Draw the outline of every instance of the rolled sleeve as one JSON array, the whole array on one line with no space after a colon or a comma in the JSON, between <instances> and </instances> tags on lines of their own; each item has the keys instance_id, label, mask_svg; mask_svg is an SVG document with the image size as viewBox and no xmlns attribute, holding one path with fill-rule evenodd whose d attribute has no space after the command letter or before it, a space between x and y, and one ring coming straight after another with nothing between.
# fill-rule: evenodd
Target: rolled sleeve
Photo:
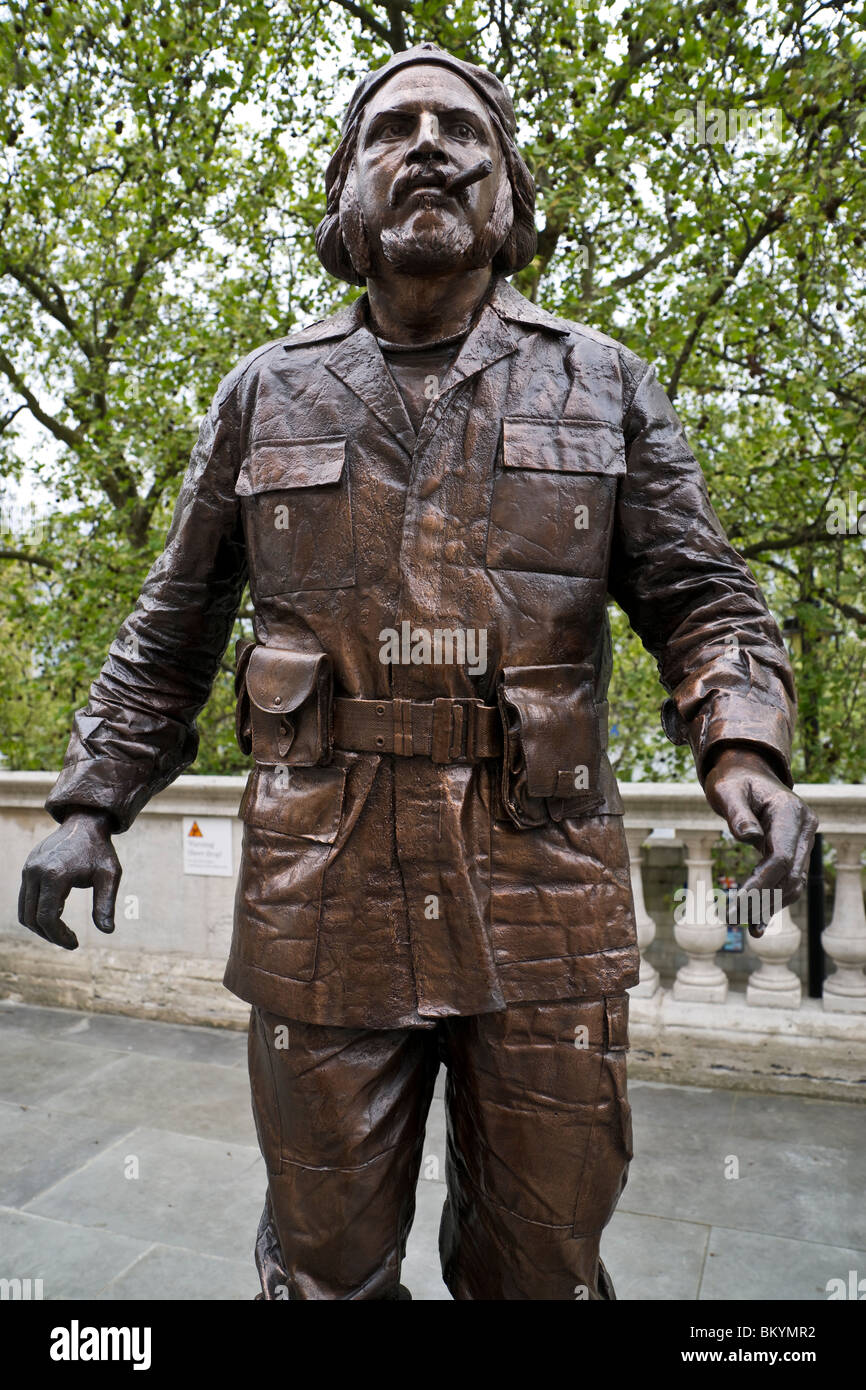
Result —
<instances>
[{"instance_id":1,"label":"rolled sleeve","mask_svg":"<svg viewBox=\"0 0 866 1390\"><path fill-rule=\"evenodd\" d=\"M750 745L768 759L791 786L790 760L796 705L793 677L781 633L748 566L727 539L710 503L703 474L688 446L681 423L658 382L655 371L630 355L636 387L624 421L628 463L619 494L609 588L644 644L657 661L660 678L669 695L662 708L662 726L670 741L691 746L699 778L703 784L713 751L730 743Z\"/></svg>"},{"instance_id":2,"label":"rolled sleeve","mask_svg":"<svg viewBox=\"0 0 866 1390\"><path fill-rule=\"evenodd\" d=\"M203 422L175 508L164 551L151 568L134 610L119 629L101 672L91 687L88 705L76 715L62 771L44 806L60 822L72 809L85 808L111 814L119 830L126 830L145 803L194 761L199 746L195 718L207 701L236 617L246 579L246 563L239 509L234 489L239 464L236 434L224 391L220 392Z\"/></svg>"}]
</instances>

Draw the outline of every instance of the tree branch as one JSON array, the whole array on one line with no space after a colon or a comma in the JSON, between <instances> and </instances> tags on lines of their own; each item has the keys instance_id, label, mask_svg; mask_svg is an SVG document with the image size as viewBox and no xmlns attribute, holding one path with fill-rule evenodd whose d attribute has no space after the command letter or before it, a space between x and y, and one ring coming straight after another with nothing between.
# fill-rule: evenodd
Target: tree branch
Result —
<instances>
[{"instance_id":1,"label":"tree branch","mask_svg":"<svg viewBox=\"0 0 866 1390\"><path fill-rule=\"evenodd\" d=\"M748 236L730 269L722 278L697 315L693 328L687 337L677 358L667 388L667 395L672 402L675 398L683 372L704 326L712 311L733 284L752 253L763 240L777 230L784 220L784 200L766 215L752 234Z\"/></svg>"},{"instance_id":2,"label":"tree branch","mask_svg":"<svg viewBox=\"0 0 866 1390\"><path fill-rule=\"evenodd\" d=\"M78 431L70 428L44 410L4 352L0 349L0 369L23 399L32 415L52 433L57 439L75 449L82 444L84 436Z\"/></svg>"},{"instance_id":3,"label":"tree branch","mask_svg":"<svg viewBox=\"0 0 866 1390\"><path fill-rule=\"evenodd\" d=\"M60 286L50 284L50 291L40 285L36 275L27 268L3 260L0 264L0 273L7 274L24 288L39 304L44 310L67 330L75 343L89 360L93 357L92 349L69 310Z\"/></svg>"},{"instance_id":4,"label":"tree branch","mask_svg":"<svg viewBox=\"0 0 866 1390\"><path fill-rule=\"evenodd\" d=\"M0 560L20 561L28 564L43 567L53 572L57 566L51 561L25 551L4 548L0 548Z\"/></svg>"},{"instance_id":5,"label":"tree branch","mask_svg":"<svg viewBox=\"0 0 866 1390\"><path fill-rule=\"evenodd\" d=\"M354 3L354 0L336 0L337 4L350 14L359 19L366 28L390 45L390 31L388 27L376 18L372 11L366 5Z\"/></svg>"}]
</instances>

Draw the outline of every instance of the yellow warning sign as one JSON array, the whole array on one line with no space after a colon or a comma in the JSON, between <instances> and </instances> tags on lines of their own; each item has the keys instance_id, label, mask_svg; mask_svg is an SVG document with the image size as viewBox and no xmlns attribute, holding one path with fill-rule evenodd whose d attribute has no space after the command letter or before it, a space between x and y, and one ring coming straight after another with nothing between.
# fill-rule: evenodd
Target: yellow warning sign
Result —
<instances>
[{"instance_id":1,"label":"yellow warning sign","mask_svg":"<svg viewBox=\"0 0 866 1390\"><path fill-rule=\"evenodd\" d=\"M188 833L188 837L203 838L203 834L196 821L193 821L192 825Z\"/></svg>"}]
</instances>

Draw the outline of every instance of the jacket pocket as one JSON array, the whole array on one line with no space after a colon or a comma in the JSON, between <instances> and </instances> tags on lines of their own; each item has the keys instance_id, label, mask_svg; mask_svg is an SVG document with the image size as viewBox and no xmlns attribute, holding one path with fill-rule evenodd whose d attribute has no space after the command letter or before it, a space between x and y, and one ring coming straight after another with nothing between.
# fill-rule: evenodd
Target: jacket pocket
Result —
<instances>
[{"instance_id":1,"label":"jacket pocket","mask_svg":"<svg viewBox=\"0 0 866 1390\"><path fill-rule=\"evenodd\" d=\"M619 427L603 421L571 419L552 421L513 418L504 420L499 468L493 478L486 551L487 568L600 578L607 573L617 480L625 471L624 435Z\"/></svg>"},{"instance_id":2,"label":"jacket pocket","mask_svg":"<svg viewBox=\"0 0 866 1390\"><path fill-rule=\"evenodd\" d=\"M346 466L345 436L304 440L256 442L251 446L238 475L235 491L243 500L250 573L255 595L265 597L283 593L349 587L355 585L355 558L349 471Z\"/></svg>"},{"instance_id":3,"label":"jacket pocket","mask_svg":"<svg viewBox=\"0 0 866 1390\"><path fill-rule=\"evenodd\" d=\"M332 766L321 768L257 767L250 775L240 807L240 816L245 825L262 828L283 835L328 845L333 844L338 834L343 808L346 774L343 767Z\"/></svg>"},{"instance_id":4,"label":"jacket pocket","mask_svg":"<svg viewBox=\"0 0 866 1390\"><path fill-rule=\"evenodd\" d=\"M550 817L556 821L587 814L602 804L600 715L594 700L595 671L589 663L532 667L507 667L501 672L497 693L503 725L504 747L501 792L504 807L511 820L522 829L544 825Z\"/></svg>"},{"instance_id":5,"label":"jacket pocket","mask_svg":"<svg viewBox=\"0 0 866 1390\"><path fill-rule=\"evenodd\" d=\"M249 780L239 813L246 826L243 862L237 891L244 919L243 954L262 970L284 978L307 981L315 975L325 873L339 833L343 814L346 777L345 768L333 766L322 768L256 767Z\"/></svg>"},{"instance_id":6,"label":"jacket pocket","mask_svg":"<svg viewBox=\"0 0 866 1390\"><path fill-rule=\"evenodd\" d=\"M329 763L331 754L332 662L326 654L300 652L261 645L241 649L237 670L238 707L236 717L236 729L242 752L251 752L260 765L286 765L306 767Z\"/></svg>"}]
</instances>

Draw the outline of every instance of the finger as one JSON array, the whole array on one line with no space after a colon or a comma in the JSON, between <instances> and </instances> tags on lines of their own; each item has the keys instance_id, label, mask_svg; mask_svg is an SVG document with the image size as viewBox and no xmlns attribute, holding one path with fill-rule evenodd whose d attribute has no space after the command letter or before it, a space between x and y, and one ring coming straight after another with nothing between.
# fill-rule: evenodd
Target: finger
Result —
<instances>
[{"instance_id":1,"label":"finger","mask_svg":"<svg viewBox=\"0 0 866 1390\"><path fill-rule=\"evenodd\" d=\"M48 939L38 924L36 918L39 894L39 877L35 870L25 868L22 874L22 881L19 896L18 911L20 923L32 932L43 939Z\"/></svg>"},{"instance_id":2,"label":"finger","mask_svg":"<svg viewBox=\"0 0 866 1390\"><path fill-rule=\"evenodd\" d=\"M92 920L99 930L105 933L112 933L115 929L114 912L121 876L119 867L113 866L101 866L93 872L93 905Z\"/></svg>"},{"instance_id":3,"label":"finger","mask_svg":"<svg viewBox=\"0 0 866 1390\"><path fill-rule=\"evenodd\" d=\"M40 891L36 915L36 921L47 939L69 950L76 949L78 945L77 938L60 916L68 893L56 884L43 884Z\"/></svg>"},{"instance_id":4,"label":"finger","mask_svg":"<svg viewBox=\"0 0 866 1390\"><path fill-rule=\"evenodd\" d=\"M757 848L762 848L764 841L764 831L749 802L744 784L727 783L714 790L711 799L712 806L726 821L732 835L739 841L750 844Z\"/></svg>"},{"instance_id":5,"label":"finger","mask_svg":"<svg viewBox=\"0 0 866 1390\"><path fill-rule=\"evenodd\" d=\"M770 920L783 907L783 896L780 886L788 878L789 862L786 858L776 855L769 855L758 864L737 892L737 921L750 926L766 926Z\"/></svg>"},{"instance_id":6,"label":"finger","mask_svg":"<svg viewBox=\"0 0 866 1390\"><path fill-rule=\"evenodd\" d=\"M760 809L760 816L766 828L766 856L755 869L742 891L769 892L773 915L800 896L809 870L806 863L817 826L817 818L796 796L785 795L782 802L775 798ZM762 920L766 920L766 904L762 911ZM752 913L748 920L756 920Z\"/></svg>"},{"instance_id":7,"label":"finger","mask_svg":"<svg viewBox=\"0 0 866 1390\"><path fill-rule=\"evenodd\" d=\"M792 878L796 880L802 879L804 883L808 872L808 863L814 843L818 825L817 817L805 805L801 817L800 834L792 865Z\"/></svg>"}]
</instances>

